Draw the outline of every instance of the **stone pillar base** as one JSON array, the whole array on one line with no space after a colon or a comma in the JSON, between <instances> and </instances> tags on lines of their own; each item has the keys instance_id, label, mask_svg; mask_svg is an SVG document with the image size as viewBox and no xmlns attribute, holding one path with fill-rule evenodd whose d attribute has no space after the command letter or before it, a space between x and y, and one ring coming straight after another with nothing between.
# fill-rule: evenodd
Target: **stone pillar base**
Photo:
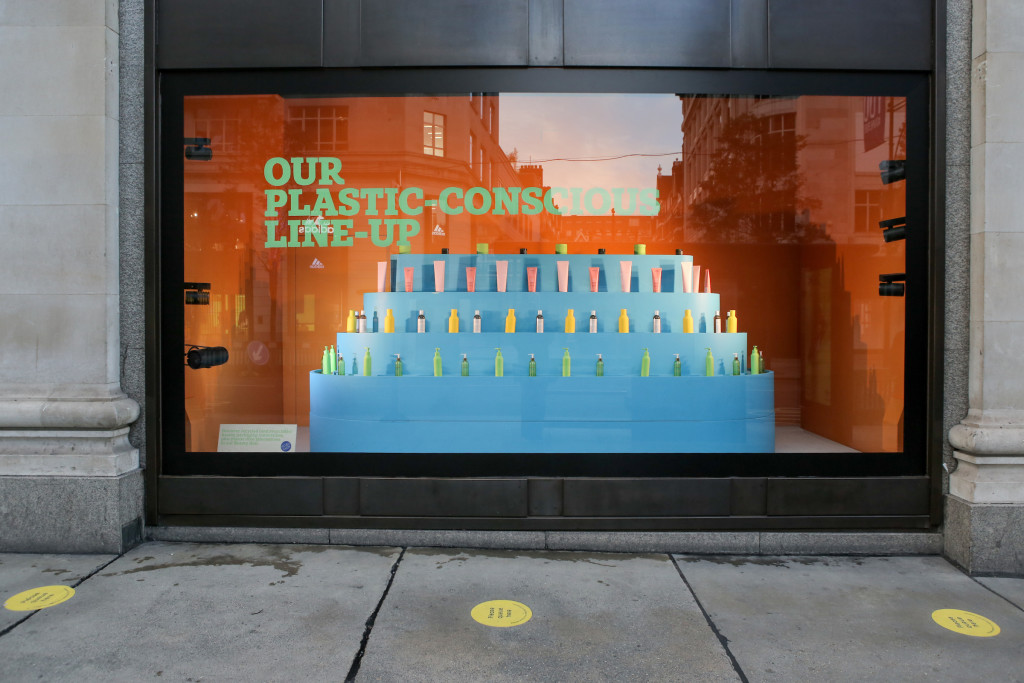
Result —
<instances>
[{"instance_id":1,"label":"stone pillar base","mask_svg":"<svg viewBox=\"0 0 1024 683\"><path fill-rule=\"evenodd\" d=\"M1024 576L1024 504L991 504L971 503L951 494L946 496L944 539L946 556L970 574L984 575Z\"/></svg>"},{"instance_id":2,"label":"stone pillar base","mask_svg":"<svg viewBox=\"0 0 1024 683\"><path fill-rule=\"evenodd\" d=\"M136 469L121 475L105 477L79 476L0 476L0 551L9 552L110 553L120 554L141 542L143 531L143 508L144 482L142 470Z\"/></svg>"}]
</instances>

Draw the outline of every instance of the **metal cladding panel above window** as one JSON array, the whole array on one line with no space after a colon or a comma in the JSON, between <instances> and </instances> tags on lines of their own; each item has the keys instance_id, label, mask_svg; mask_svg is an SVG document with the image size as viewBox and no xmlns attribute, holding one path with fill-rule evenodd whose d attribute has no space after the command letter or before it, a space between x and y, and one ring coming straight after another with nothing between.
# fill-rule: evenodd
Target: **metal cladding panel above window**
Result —
<instances>
[{"instance_id":1,"label":"metal cladding panel above window","mask_svg":"<svg viewBox=\"0 0 1024 683\"><path fill-rule=\"evenodd\" d=\"M482 2L470 0L375 0L361 5L361 64L367 66L526 66L529 62L529 0L507 0L500 2Z\"/></svg>"},{"instance_id":2,"label":"metal cladding panel above window","mask_svg":"<svg viewBox=\"0 0 1024 683\"><path fill-rule=\"evenodd\" d=\"M770 68L917 70L931 69L933 62L932 37L933 21L931 0L818 0L812 3L805 0L769 0L769 32Z\"/></svg>"},{"instance_id":3,"label":"metal cladding panel above window","mask_svg":"<svg viewBox=\"0 0 1024 683\"><path fill-rule=\"evenodd\" d=\"M731 39L730 2L718 0L564 0L564 42L565 62L566 66L582 66L729 67L731 63Z\"/></svg>"},{"instance_id":4,"label":"metal cladding panel above window","mask_svg":"<svg viewBox=\"0 0 1024 683\"><path fill-rule=\"evenodd\" d=\"M319 67L322 62L323 14L322 0L181 0L159 1L157 12L157 60L160 68L247 68L270 67Z\"/></svg>"}]
</instances>

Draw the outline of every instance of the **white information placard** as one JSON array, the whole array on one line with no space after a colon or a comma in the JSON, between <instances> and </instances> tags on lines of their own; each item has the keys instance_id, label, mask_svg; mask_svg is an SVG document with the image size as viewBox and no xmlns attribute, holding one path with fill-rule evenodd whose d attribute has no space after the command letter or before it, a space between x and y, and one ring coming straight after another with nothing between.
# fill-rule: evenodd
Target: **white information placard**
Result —
<instances>
[{"instance_id":1,"label":"white information placard","mask_svg":"<svg viewBox=\"0 0 1024 683\"><path fill-rule=\"evenodd\" d=\"M218 443L218 452L280 452L285 453L294 451L296 443L297 424L221 424Z\"/></svg>"}]
</instances>

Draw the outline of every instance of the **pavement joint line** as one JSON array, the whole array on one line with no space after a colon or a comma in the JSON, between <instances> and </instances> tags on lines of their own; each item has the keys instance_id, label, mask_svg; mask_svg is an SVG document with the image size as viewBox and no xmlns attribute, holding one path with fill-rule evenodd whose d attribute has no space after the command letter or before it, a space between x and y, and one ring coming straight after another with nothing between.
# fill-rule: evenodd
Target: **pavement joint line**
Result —
<instances>
[{"instance_id":1,"label":"pavement joint line","mask_svg":"<svg viewBox=\"0 0 1024 683\"><path fill-rule=\"evenodd\" d=\"M105 568L125 555L127 553L121 553L105 563L99 566L88 574L69 587L76 589L87 580ZM41 611L41 608L28 613L27 615L4 629L0 630L0 638L11 632L16 628Z\"/></svg>"},{"instance_id":2,"label":"pavement joint line","mask_svg":"<svg viewBox=\"0 0 1024 683\"><path fill-rule=\"evenodd\" d=\"M704 617L707 623L719 641L729 658L735 671L743 683L750 683L736 658L729 647L729 641L719 630L704 607L696 593L682 571L674 555L670 554L668 556L670 560L675 567L680 577L686 586Z\"/></svg>"},{"instance_id":3,"label":"pavement joint line","mask_svg":"<svg viewBox=\"0 0 1024 683\"><path fill-rule=\"evenodd\" d=\"M1024 612L1024 608L985 584L979 581L977 577L968 574L961 569L960 571L973 581L998 597L1005 601L1018 610Z\"/></svg>"},{"instance_id":4,"label":"pavement joint line","mask_svg":"<svg viewBox=\"0 0 1024 683\"><path fill-rule=\"evenodd\" d=\"M389 579L375 608L366 622L364 631L359 648L354 658L351 666L345 678L345 683L351 683L355 678L358 673L376 618L389 592L397 572L400 563L404 557L407 547L403 546L399 556L391 567Z\"/></svg>"}]
</instances>

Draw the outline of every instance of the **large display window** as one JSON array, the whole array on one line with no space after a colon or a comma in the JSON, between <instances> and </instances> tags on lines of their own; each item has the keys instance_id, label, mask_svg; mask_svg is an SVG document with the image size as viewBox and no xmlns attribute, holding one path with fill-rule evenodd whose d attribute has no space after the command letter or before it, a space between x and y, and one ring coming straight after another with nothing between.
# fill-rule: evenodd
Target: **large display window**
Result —
<instances>
[{"instance_id":1,"label":"large display window","mask_svg":"<svg viewBox=\"0 0 1024 683\"><path fill-rule=\"evenodd\" d=\"M923 377L928 234L925 179L912 175L926 164L927 119L919 82L911 77L768 83L766 95L742 85L691 94L663 74L658 89L567 92L554 87L428 92L367 81L345 88L257 88L177 81L164 114L163 300L165 412L165 466L182 473L361 473L417 455L432 463L456 453L478 473L563 472L599 457L605 474L623 474L636 461L719 475L827 472L924 473L924 454Z\"/></svg>"}]
</instances>

